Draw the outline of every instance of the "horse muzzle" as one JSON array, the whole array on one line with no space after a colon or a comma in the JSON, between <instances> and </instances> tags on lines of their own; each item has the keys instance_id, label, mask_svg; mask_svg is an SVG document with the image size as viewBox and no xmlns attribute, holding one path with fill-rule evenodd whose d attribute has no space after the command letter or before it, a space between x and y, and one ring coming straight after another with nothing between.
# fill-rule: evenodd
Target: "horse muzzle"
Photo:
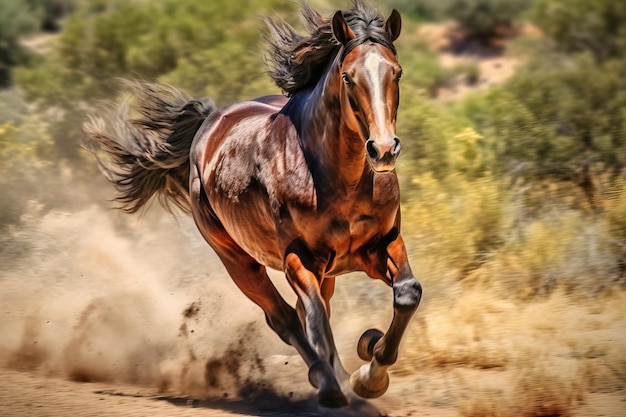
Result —
<instances>
[{"instance_id":1,"label":"horse muzzle","mask_svg":"<svg viewBox=\"0 0 626 417\"><path fill-rule=\"evenodd\" d=\"M366 152L368 161L375 172L387 172L392 171L395 167L395 163L401 149L400 139L396 136L394 136L386 141L377 141L373 139L368 139L366 142Z\"/></svg>"}]
</instances>

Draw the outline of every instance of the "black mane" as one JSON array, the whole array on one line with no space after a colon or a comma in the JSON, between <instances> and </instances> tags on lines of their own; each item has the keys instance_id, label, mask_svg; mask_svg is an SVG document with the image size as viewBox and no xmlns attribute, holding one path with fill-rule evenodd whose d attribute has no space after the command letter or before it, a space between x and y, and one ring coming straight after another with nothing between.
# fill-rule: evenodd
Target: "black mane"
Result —
<instances>
[{"instance_id":1,"label":"black mane","mask_svg":"<svg viewBox=\"0 0 626 417\"><path fill-rule=\"evenodd\" d=\"M267 40L270 46L270 51L266 63L271 77L274 81L285 93L290 96L317 83L328 65L335 57L341 51L343 57L355 47L369 41L383 45L396 53L395 48L387 31L383 28L385 21L381 13L361 0L352 0L353 6L351 10L342 10L343 16L356 37L342 49L342 45L333 37L331 19L322 17L319 13L307 4L303 4L301 8L301 14L309 34L304 36L299 34L293 27L281 19L265 19L268 29Z\"/></svg>"}]
</instances>

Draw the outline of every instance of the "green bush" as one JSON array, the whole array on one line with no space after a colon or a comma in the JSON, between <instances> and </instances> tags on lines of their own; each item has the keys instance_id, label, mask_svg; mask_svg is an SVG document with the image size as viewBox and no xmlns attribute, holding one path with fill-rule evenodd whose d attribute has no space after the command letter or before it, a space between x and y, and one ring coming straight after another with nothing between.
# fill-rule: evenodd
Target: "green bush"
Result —
<instances>
[{"instance_id":1,"label":"green bush","mask_svg":"<svg viewBox=\"0 0 626 417\"><path fill-rule=\"evenodd\" d=\"M492 155L481 133L476 130L471 120L463 115L456 114L428 99L426 94L405 93L402 98L398 115L398 133L403 143L403 153L400 161L402 173L406 171L408 176L430 173L440 180L452 174L462 174L470 179L479 178L490 170Z\"/></svg>"},{"instance_id":2,"label":"green bush","mask_svg":"<svg viewBox=\"0 0 626 417\"><path fill-rule=\"evenodd\" d=\"M582 174L591 166L615 178L621 174L626 161L626 80L622 75L622 62L613 61L599 67L584 55L573 59L565 59L558 63L540 59L520 72L504 85L479 96L471 98L460 106L461 112L472 120L494 154L494 169L499 173L538 179L553 179L563 181L583 181Z\"/></svg>"},{"instance_id":3,"label":"green bush","mask_svg":"<svg viewBox=\"0 0 626 417\"><path fill-rule=\"evenodd\" d=\"M506 34L515 29L520 22L522 14L530 6L530 0L448 0L444 10L446 15L454 19L468 32L469 36L482 40L487 40L495 36Z\"/></svg>"},{"instance_id":4,"label":"green bush","mask_svg":"<svg viewBox=\"0 0 626 417\"><path fill-rule=\"evenodd\" d=\"M37 19L35 13L21 0L2 0L0 3L0 88L8 87L12 82L11 70L15 66L24 63L27 55L26 52L19 42L20 38L25 35L35 31L37 24Z\"/></svg>"},{"instance_id":5,"label":"green bush","mask_svg":"<svg viewBox=\"0 0 626 417\"><path fill-rule=\"evenodd\" d=\"M114 99L119 92L119 78L142 78L150 80L169 80L185 87L192 87L188 92L193 96L216 92L214 99L223 103L227 100L237 99L249 88L248 80L257 78L262 72L263 65L261 56L250 51L260 43L260 29L263 23L257 18L263 11L272 10L283 12L288 16L296 7L286 0L268 0L251 3L246 0L233 0L228 2L159 0L153 2L116 0L80 3L77 11L68 19L52 53L30 66L16 70L16 81L29 101L36 102L43 108L57 108L55 123L50 128L56 149L55 158L80 162L79 143L82 137L81 125L87 113L93 113L99 99ZM185 81L188 75L192 81Z\"/></svg>"},{"instance_id":6,"label":"green bush","mask_svg":"<svg viewBox=\"0 0 626 417\"><path fill-rule=\"evenodd\" d=\"M554 41L559 49L567 53L586 51L591 52L599 63L622 55L626 52L626 3L622 0L596 0L592 1L570 0L535 0L532 8L529 13L529 18L547 35Z\"/></svg>"},{"instance_id":7,"label":"green bush","mask_svg":"<svg viewBox=\"0 0 626 417\"><path fill-rule=\"evenodd\" d=\"M176 69L168 74L160 78L160 81L177 86L198 96L210 97L219 105L226 105L234 102L271 94L280 94L280 90L270 79L261 63L262 59L258 50L253 50L240 43L232 42L222 42L212 49L200 51L180 60Z\"/></svg>"}]
</instances>

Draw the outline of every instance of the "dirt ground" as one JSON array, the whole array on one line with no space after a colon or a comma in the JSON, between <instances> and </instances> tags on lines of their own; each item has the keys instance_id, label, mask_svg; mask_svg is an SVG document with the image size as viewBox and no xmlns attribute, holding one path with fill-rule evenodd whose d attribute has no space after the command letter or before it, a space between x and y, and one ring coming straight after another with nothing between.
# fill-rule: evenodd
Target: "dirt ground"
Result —
<instances>
[{"instance_id":1,"label":"dirt ground","mask_svg":"<svg viewBox=\"0 0 626 417\"><path fill-rule=\"evenodd\" d=\"M318 410L313 399L293 401L269 397L254 401L230 400L200 400L189 397L164 394L153 388L122 384L98 383L82 383L44 376L39 374L2 369L0 373L0 416L7 417L35 416L39 417L50 416L118 416L123 417L146 416L271 416L275 417L342 416L363 416L384 415L392 417L412 416L456 417L461 415L457 408L443 405L435 406L424 404L424 398L420 398L411 393L412 378L395 378L389 392L382 398L341 411ZM570 416L576 417L618 417L626 415L626 398L622 395L597 393L589 396L584 404L576 408Z\"/></svg>"},{"instance_id":2,"label":"dirt ground","mask_svg":"<svg viewBox=\"0 0 626 417\"><path fill-rule=\"evenodd\" d=\"M453 409L446 408L420 407L396 399L378 400L367 406L360 404L356 409L337 412L319 410L315 404L314 398L290 402L284 399L265 398L254 401L200 400L184 397L163 395L154 389L120 384L88 383L79 383L28 373L6 370L2 370L0 384L0 415L7 417L14 416L124 416L128 417L137 416L265 416L285 417L290 416L346 415L363 416L377 415L375 410L377 406L382 413L393 416L423 415L428 416L457 416Z\"/></svg>"}]
</instances>

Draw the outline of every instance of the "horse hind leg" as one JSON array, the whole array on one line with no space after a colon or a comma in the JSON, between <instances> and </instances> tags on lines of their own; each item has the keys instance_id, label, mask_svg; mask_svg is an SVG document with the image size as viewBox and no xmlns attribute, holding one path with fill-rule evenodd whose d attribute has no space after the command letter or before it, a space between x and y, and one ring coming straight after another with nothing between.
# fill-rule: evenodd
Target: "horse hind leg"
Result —
<instances>
[{"instance_id":1,"label":"horse hind leg","mask_svg":"<svg viewBox=\"0 0 626 417\"><path fill-rule=\"evenodd\" d=\"M325 305L328 318L329 320L331 315L330 300L334 294L335 286L335 277L325 276L321 284L320 292ZM335 372L336 376L342 385L348 381L350 374L345 370L335 345L333 343L333 360L331 364Z\"/></svg>"},{"instance_id":2,"label":"horse hind leg","mask_svg":"<svg viewBox=\"0 0 626 417\"><path fill-rule=\"evenodd\" d=\"M234 257L232 251L227 255L221 255L222 261L234 282L243 293L264 311L267 323L285 343L294 346L309 368L309 382L319 390L318 395L319 405L331 408L340 407L347 404L347 400L341 391L333 375L333 371L328 363L309 343L295 309L288 304L279 293L267 275L265 267L259 264L242 251L238 256Z\"/></svg>"}]
</instances>

